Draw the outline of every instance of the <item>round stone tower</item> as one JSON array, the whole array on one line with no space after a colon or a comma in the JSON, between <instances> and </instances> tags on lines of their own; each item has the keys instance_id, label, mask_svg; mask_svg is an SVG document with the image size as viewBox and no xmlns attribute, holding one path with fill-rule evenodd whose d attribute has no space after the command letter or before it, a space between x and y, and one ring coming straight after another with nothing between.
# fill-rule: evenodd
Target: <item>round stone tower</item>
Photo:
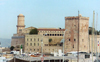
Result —
<instances>
[{"instance_id":1,"label":"round stone tower","mask_svg":"<svg viewBox=\"0 0 100 62\"><path fill-rule=\"evenodd\" d=\"M22 32L22 28L23 30L25 28L24 21L24 17L26 17L22 14L20 14L16 17L18 17L17 24L17 34Z\"/></svg>"}]
</instances>

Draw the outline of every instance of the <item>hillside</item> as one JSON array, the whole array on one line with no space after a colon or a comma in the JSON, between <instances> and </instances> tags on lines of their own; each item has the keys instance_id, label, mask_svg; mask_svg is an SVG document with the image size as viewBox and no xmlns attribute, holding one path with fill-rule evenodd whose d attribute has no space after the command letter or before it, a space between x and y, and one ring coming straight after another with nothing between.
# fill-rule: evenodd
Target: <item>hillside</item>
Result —
<instances>
[{"instance_id":1,"label":"hillside","mask_svg":"<svg viewBox=\"0 0 100 62\"><path fill-rule=\"evenodd\" d=\"M1 46L3 47L7 47L11 46L11 39L8 39L0 38Z\"/></svg>"}]
</instances>

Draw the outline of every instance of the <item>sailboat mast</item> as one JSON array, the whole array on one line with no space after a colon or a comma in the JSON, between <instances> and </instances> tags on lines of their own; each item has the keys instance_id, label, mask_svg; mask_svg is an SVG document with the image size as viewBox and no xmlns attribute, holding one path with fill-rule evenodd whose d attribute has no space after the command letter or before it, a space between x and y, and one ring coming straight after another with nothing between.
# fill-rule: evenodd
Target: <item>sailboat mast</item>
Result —
<instances>
[{"instance_id":1,"label":"sailboat mast","mask_svg":"<svg viewBox=\"0 0 100 62\"><path fill-rule=\"evenodd\" d=\"M97 31L96 33L96 58L98 59L98 56L97 51L98 51L97 48L98 41L97 40ZM98 18L98 14L97 12L96 21L96 31L97 29L97 24ZM99 46L99 45L98 44L98 46ZM100 52L98 52L98 53L99 53ZM98 60L97 61L98 62Z\"/></svg>"},{"instance_id":2,"label":"sailboat mast","mask_svg":"<svg viewBox=\"0 0 100 62\"><path fill-rule=\"evenodd\" d=\"M93 58L94 46L94 20L95 12L93 10L93 23L92 34L93 34L92 39L92 62L93 62Z\"/></svg>"},{"instance_id":3,"label":"sailboat mast","mask_svg":"<svg viewBox=\"0 0 100 62\"><path fill-rule=\"evenodd\" d=\"M77 58L77 62L79 62L79 10L78 12L78 40L77 51L78 55Z\"/></svg>"}]
</instances>

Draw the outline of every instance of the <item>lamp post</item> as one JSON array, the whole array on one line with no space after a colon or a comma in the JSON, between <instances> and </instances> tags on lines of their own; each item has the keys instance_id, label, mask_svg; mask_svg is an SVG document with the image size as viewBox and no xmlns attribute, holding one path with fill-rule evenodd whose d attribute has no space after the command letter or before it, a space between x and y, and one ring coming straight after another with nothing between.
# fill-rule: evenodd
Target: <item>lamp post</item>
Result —
<instances>
[{"instance_id":1,"label":"lamp post","mask_svg":"<svg viewBox=\"0 0 100 62\"><path fill-rule=\"evenodd\" d=\"M64 41L65 32L67 31L67 28L64 32L63 39L63 62L64 62L64 43L65 39Z\"/></svg>"}]
</instances>

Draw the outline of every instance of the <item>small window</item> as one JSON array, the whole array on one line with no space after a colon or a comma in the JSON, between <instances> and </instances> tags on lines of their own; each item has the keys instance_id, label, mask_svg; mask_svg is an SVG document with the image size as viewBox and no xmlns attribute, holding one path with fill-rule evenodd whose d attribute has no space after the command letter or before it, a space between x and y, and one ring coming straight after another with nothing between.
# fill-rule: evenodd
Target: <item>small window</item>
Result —
<instances>
[{"instance_id":1,"label":"small window","mask_svg":"<svg viewBox=\"0 0 100 62\"><path fill-rule=\"evenodd\" d=\"M35 47L35 42L34 45Z\"/></svg>"},{"instance_id":2,"label":"small window","mask_svg":"<svg viewBox=\"0 0 100 62\"><path fill-rule=\"evenodd\" d=\"M35 52L35 49L34 50Z\"/></svg>"},{"instance_id":3,"label":"small window","mask_svg":"<svg viewBox=\"0 0 100 62\"><path fill-rule=\"evenodd\" d=\"M75 27L77 26L75 25L74 25Z\"/></svg>"},{"instance_id":4,"label":"small window","mask_svg":"<svg viewBox=\"0 0 100 62\"><path fill-rule=\"evenodd\" d=\"M45 44L45 46L48 46L48 44Z\"/></svg>"},{"instance_id":5,"label":"small window","mask_svg":"<svg viewBox=\"0 0 100 62\"><path fill-rule=\"evenodd\" d=\"M46 35L49 36L49 34Z\"/></svg>"},{"instance_id":6,"label":"small window","mask_svg":"<svg viewBox=\"0 0 100 62\"><path fill-rule=\"evenodd\" d=\"M30 46L32 46L32 43L30 43Z\"/></svg>"},{"instance_id":7,"label":"small window","mask_svg":"<svg viewBox=\"0 0 100 62\"><path fill-rule=\"evenodd\" d=\"M39 42L39 37L38 40Z\"/></svg>"},{"instance_id":8,"label":"small window","mask_svg":"<svg viewBox=\"0 0 100 62\"><path fill-rule=\"evenodd\" d=\"M28 42L28 39L27 40Z\"/></svg>"},{"instance_id":9,"label":"small window","mask_svg":"<svg viewBox=\"0 0 100 62\"><path fill-rule=\"evenodd\" d=\"M31 40L32 42L32 39Z\"/></svg>"},{"instance_id":10,"label":"small window","mask_svg":"<svg viewBox=\"0 0 100 62\"><path fill-rule=\"evenodd\" d=\"M76 39L73 40L76 41Z\"/></svg>"},{"instance_id":11,"label":"small window","mask_svg":"<svg viewBox=\"0 0 100 62\"><path fill-rule=\"evenodd\" d=\"M70 42L70 39L69 40Z\"/></svg>"},{"instance_id":12,"label":"small window","mask_svg":"<svg viewBox=\"0 0 100 62\"><path fill-rule=\"evenodd\" d=\"M84 42L84 39L82 39L82 42Z\"/></svg>"},{"instance_id":13,"label":"small window","mask_svg":"<svg viewBox=\"0 0 100 62\"><path fill-rule=\"evenodd\" d=\"M39 47L39 42L38 45Z\"/></svg>"},{"instance_id":14,"label":"small window","mask_svg":"<svg viewBox=\"0 0 100 62\"><path fill-rule=\"evenodd\" d=\"M39 51L39 49L36 50Z\"/></svg>"},{"instance_id":15,"label":"small window","mask_svg":"<svg viewBox=\"0 0 100 62\"><path fill-rule=\"evenodd\" d=\"M28 47L28 42L27 45Z\"/></svg>"},{"instance_id":16,"label":"small window","mask_svg":"<svg viewBox=\"0 0 100 62\"><path fill-rule=\"evenodd\" d=\"M35 38L34 41L36 40Z\"/></svg>"},{"instance_id":17,"label":"small window","mask_svg":"<svg viewBox=\"0 0 100 62\"><path fill-rule=\"evenodd\" d=\"M74 44L73 47L74 49Z\"/></svg>"},{"instance_id":18,"label":"small window","mask_svg":"<svg viewBox=\"0 0 100 62\"><path fill-rule=\"evenodd\" d=\"M22 29L19 29L19 31L22 31Z\"/></svg>"}]
</instances>

